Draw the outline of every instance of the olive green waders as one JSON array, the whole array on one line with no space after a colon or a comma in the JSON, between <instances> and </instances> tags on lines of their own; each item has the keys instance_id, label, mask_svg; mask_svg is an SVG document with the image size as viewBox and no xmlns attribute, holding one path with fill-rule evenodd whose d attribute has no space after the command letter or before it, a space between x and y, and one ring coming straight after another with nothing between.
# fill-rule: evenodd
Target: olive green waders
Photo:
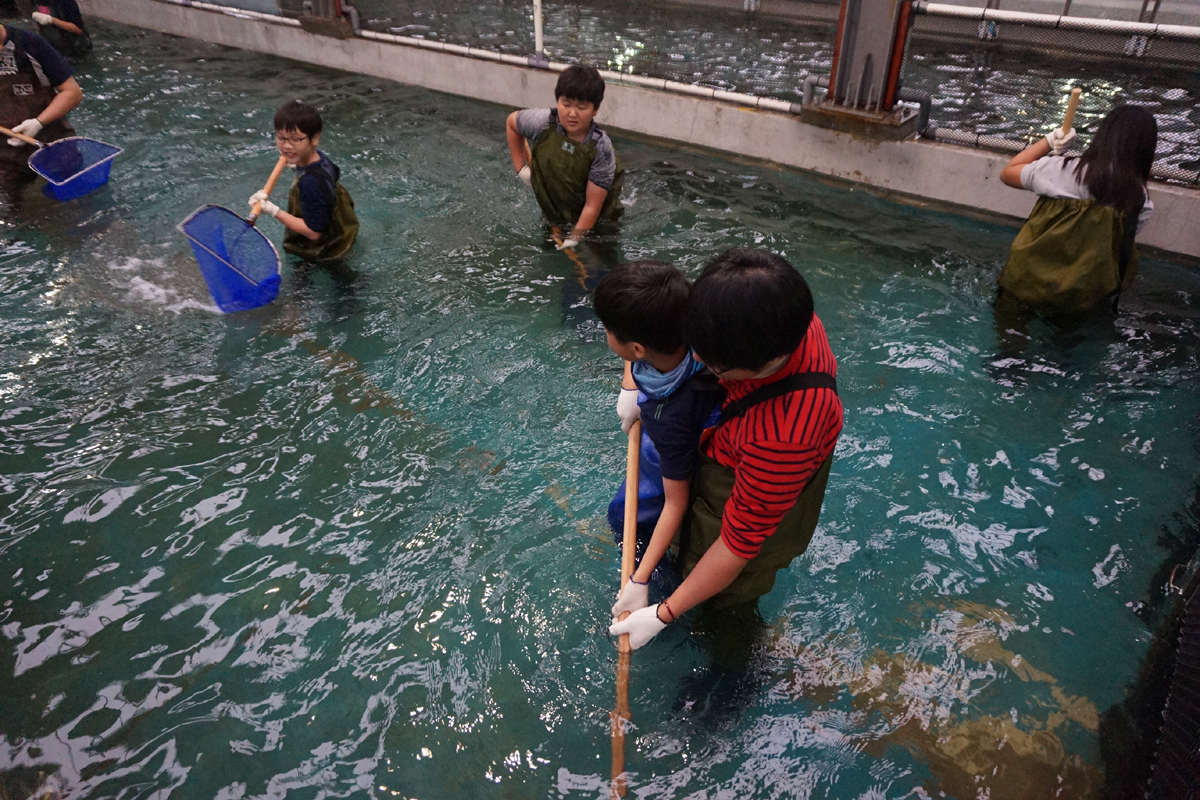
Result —
<instances>
[{"instance_id":1,"label":"olive green waders","mask_svg":"<svg viewBox=\"0 0 1200 800\"><path fill-rule=\"evenodd\" d=\"M724 606L735 605L755 600L773 589L777 571L786 567L807 549L819 518L833 459L832 453L811 477L798 497L795 506L784 516L775 532L766 539L758 555L749 561L733 583L707 602L711 605ZM692 501L674 543L679 552L677 562L684 578L688 576L708 549L720 539L724 508L734 489L735 471L702 454L691 483Z\"/></svg>"},{"instance_id":2,"label":"olive green waders","mask_svg":"<svg viewBox=\"0 0 1200 800\"><path fill-rule=\"evenodd\" d=\"M592 164L595 157L596 147L592 142L576 143L557 130L557 115L552 114L550 126L531 147L531 184L537 200L547 220L552 224L573 225L582 213L586 200L586 189ZM616 219L623 210L620 200L624 172L617 157L615 175L601 210L599 219Z\"/></svg>"},{"instance_id":3,"label":"olive green waders","mask_svg":"<svg viewBox=\"0 0 1200 800\"><path fill-rule=\"evenodd\" d=\"M355 241L359 228L359 224L354 208L354 204L349 192L339 183L334 183L335 203L328 227L317 240L311 240L289 229L285 232L283 246L285 251L309 261L320 261L340 258L347 254ZM298 179L292 185L288 200L288 213L303 218Z\"/></svg>"},{"instance_id":4,"label":"olive green waders","mask_svg":"<svg viewBox=\"0 0 1200 800\"><path fill-rule=\"evenodd\" d=\"M1084 312L1092 310L1104 300L1114 298L1130 286L1138 270L1138 256L1132 240L1136 230L1136 219L1129 222L1134 228L1126 231L1126 220L1114 208L1088 200L1039 197L1030 217L1012 244L1008 260L998 279L1000 289L1023 303L1040 309L1067 312Z\"/></svg>"}]
</instances>

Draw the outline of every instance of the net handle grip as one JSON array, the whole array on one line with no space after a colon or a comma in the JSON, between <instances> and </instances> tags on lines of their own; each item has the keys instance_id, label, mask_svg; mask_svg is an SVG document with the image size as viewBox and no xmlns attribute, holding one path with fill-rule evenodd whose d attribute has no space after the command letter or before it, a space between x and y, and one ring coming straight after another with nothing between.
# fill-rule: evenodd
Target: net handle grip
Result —
<instances>
[{"instance_id":1,"label":"net handle grip","mask_svg":"<svg viewBox=\"0 0 1200 800\"><path fill-rule=\"evenodd\" d=\"M1065 134L1070 131L1073 126L1073 124L1082 91L1080 87L1075 87L1071 92L1061 131Z\"/></svg>"},{"instance_id":2,"label":"net handle grip","mask_svg":"<svg viewBox=\"0 0 1200 800\"><path fill-rule=\"evenodd\" d=\"M44 143L32 137L14 131L4 127L0 126L0 134L13 138L18 139L26 143L34 146L40 148L44 145Z\"/></svg>"},{"instance_id":3,"label":"net handle grip","mask_svg":"<svg viewBox=\"0 0 1200 800\"><path fill-rule=\"evenodd\" d=\"M283 170L287 165L287 158L281 155L278 160L263 189L264 194L270 195ZM253 207L250 215L247 219L248 223L253 226L261 212L261 203L255 203Z\"/></svg>"}]
</instances>

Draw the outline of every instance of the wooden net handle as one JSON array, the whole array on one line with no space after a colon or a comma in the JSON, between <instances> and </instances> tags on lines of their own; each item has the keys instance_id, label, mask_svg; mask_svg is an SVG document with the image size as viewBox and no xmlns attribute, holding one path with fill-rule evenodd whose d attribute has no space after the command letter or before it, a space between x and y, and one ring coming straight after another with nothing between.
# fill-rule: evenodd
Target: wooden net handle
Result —
<instances>
[{"instance_id":1,"label":"wooden net handle","mask_svg":"<svg viewBox=\"0 0 1200 800\"><path fill-rule=\"evenodd\" d=\"M32 137L14 131L4 127L0 126L0 134L13 138L16 138L26 143L39 148L43 146L44 143Z\"/></svg>"},{"instance_id":2,"label":"wooden net handle","mask_svg":"<svg viewBox=\"0 0 1200 800\"><path fill-rule=\"evenodd\" d=\"M278 160L263 189L264 194L270 195L283 170L287 165L287 158L281 155ZM255 203L251 213L247 220L250 225L254 225L261 212L261 203Z\"/></svg>"},{"instance_id":3,"label":"wooden net handle","mask_svg":"<svg viewBox=\"0 0 1200 800\"><path fill-rule=\"evenodd\" d=\"M1062 127L1062 131L1064 134L1070 131L1073 126L1073 124L1082 91L1081 87L1072 89Z\"/></svg>"},{"instance_id":4,"label":"wooden net handle","mask_svg":"<svg viewBox=\"0 0 1200 800\"><path fill-rule=\"evenodd\" d=\"M613 799L625 797L627 788L625 777L625 725L630 718L629 697L629 675L632 651L627 633L619 637L617 673L617 704L612 716L612 780L609 797ZM640 420L635 420L628 433L625 509L620 589L624 588L634 572L637 532L638 498L640 467L640 447L642 428ZM630 613L625 611L619 619L625 619Z\"/></svg>"}]
</instances>

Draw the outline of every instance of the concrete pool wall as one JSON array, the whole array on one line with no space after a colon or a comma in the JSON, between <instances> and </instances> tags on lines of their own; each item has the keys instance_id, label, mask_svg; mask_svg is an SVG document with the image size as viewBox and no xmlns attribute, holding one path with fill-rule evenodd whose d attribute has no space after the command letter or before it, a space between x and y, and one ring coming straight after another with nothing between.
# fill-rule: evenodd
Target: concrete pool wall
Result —
<instances>
[{"instance_id":1,"label":"concrete pool wall","mask_svg":"<svg viewBox=\"0 0 1200 800\"><path fill-rule=\"evenodd\" d=\"M898 197L974 213L1019 226L1036 201L1031 193L1005 187L998 178L1009 156L925 140L878 142L802 123L798 115L783 110L789 104L693 86L668 87L665 81L641 80L664 88L611 83L598 120L609 128L769 162L856 184ZM543 106L552 98L557 72L520 65L518 57L445 45L380 34L341 40L304 32L291 20L186 6L159 0L79 0L84 14L102 19L331 68L383 78L513 108ZM1156 182L1149 189L1156 209L1138 242L1166 254L1200 259L1200 190ZM502 150L503 132L497 131L498 152Z\"/></svg>"}]
</instances>

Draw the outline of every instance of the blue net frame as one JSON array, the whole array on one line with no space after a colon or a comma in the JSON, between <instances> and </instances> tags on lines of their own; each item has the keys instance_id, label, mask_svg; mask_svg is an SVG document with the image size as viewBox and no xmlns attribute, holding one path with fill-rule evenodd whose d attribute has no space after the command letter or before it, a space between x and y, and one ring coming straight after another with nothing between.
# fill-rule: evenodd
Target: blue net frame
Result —
<instances>
[{"instance_id":1,"label":"blue net frame","mask_svg":"<svg viewBox=\"0 0 1200 800\"><path fill-rule=\"evenodd\" d=\"M124 151L120 147L96 140L83 137L69 137L44 145L29 158L29 167L49 182L43 191L48 196L61 201L71 200L84 195L103 185L108 181L113 159Z\"/></svg>"},{"instance_id":2,"label":"blue net frame","mask_svg":"<svg viewBox=\"0 0 1200 800\"><path fill-rule=\"evenodd\" d=\"M280 285L280 261L276 248L262 233L240 216L226 208L215 205L207 205L197 210L177 226L189 241L213 300L224 313L231 313L253 309L269 303L277 296Z\"/></svg>"}]
</instances>

